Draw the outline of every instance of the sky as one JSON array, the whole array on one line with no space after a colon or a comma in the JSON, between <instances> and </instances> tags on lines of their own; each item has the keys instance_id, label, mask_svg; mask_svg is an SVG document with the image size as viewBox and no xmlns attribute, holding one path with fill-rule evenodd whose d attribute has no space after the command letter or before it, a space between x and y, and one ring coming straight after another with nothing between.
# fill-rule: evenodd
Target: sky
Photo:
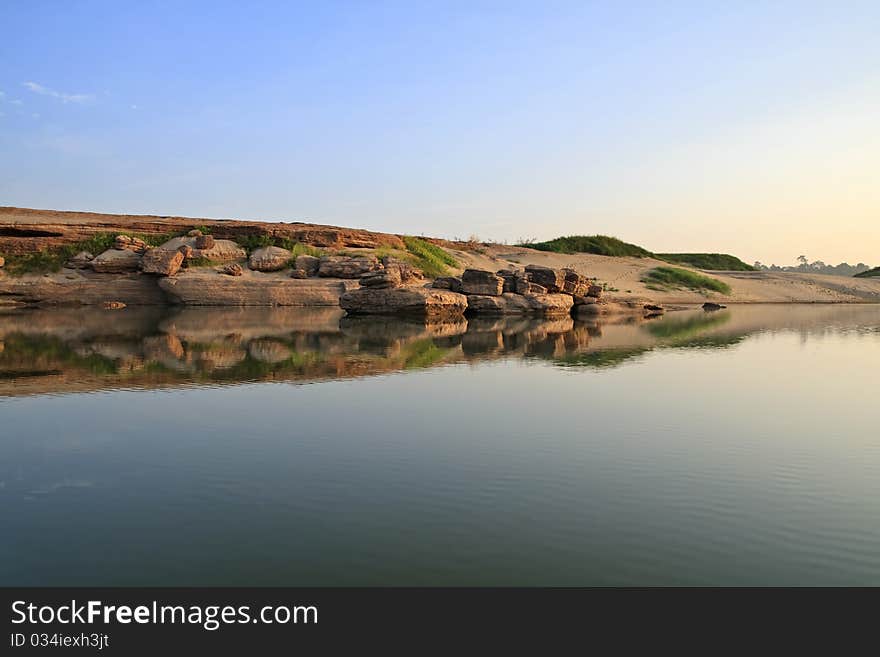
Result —
<instances>
[{"instance_id":1,"label":"sky","mask_svg":"<svg viewBox=\"0 0 880 657\"><path fill-rule=\"evenodd\" d=\"M880 2L861 2L515 2L223 2L1 0L0 16L0 205L92 211L315 222L401 233L515 242L571 234L611 234L658 252L730 252L750 261L791 265L802 254L812 260L880 263Z\"/></svg>"}]
</instances>

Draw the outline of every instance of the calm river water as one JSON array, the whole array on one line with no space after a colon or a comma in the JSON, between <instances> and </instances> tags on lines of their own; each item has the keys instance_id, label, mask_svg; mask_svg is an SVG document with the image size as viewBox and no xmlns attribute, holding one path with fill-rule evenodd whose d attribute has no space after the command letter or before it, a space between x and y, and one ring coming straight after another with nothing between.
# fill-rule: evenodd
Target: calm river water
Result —
<instances>
[{"instance_id":1,"label":"calm river water","mask_svg":"<svg viewBox=\"0 0 880 657\"><path fill-rule=\"evenodd\" d=\"M585 324L571 321L483 320L433 326L405 321L341 319L339 312L283 309L4 311L0 321L0 585L645 585L880 584L880 306L767 306L670 313L659 320Z\"/></svg>"}]
</instances>

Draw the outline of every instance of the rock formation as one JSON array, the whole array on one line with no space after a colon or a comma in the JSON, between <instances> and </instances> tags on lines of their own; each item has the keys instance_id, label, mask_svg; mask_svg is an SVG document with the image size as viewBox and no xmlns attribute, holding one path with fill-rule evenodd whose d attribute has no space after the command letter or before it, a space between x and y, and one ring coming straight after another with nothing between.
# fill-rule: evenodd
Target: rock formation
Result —
<instances>
[{"instance_id":1,"label":"rock formation","mask_svg":"<svg viewBox=\"0 0 880 657\"><path fill-rule=\"evenodd\" d=\"M597 299L590 296L591 280L571 269L556 270L545 266L529 265L523 270L503 269L493 273L487 271L470 269L465 271L461 279L453 277L444 277L434 280L433 287L440 289L460 290L468 296L468 315L515 315L560 316L571 314L575 305L597 304Z\"/></svg>"},{"instance_id":2,"label":"rock formation","mask_svg":"<svg viewBox=\"0 0 880 657\"><path fill-rule=\"evenodd\" d=\"M164 243L159 247L171 251L189 247L190 251L189 255L185 254L185 258L202 258L217 262L223 262L239 260L247 257L246 251L234 241L221 239L214 239L211 248L198 248L196 244L201 236L174 237Z\"/></svg>"},{"instance_id":3,"label":"rock formation","mask_svg":"<svg viewBox=\"0 0 880 657\"><path fill-rule=\"evenodd\" d=\"M215 247L215 238L209 234L207 235L201 235L195 236L193 247L194 250L205 251L209 251Z\"/></svg>"},{"instance_id":4,"label":"rock formation","mask_svg":"<svg viewBox=\"0 0 880 657\"><path fill-rule=\"evenodd\" d=\"M573 300L570 295L562 294L535 294L523 295L512 293L505 293L501 295L488 296L480 295L471 295L467 296L468 304L468 311L480 314L499 315L515 314L549 316L569 315L573 305Z\"/></svg>"},{"instance_id":5,"label":"rock formation","mask_svg":"<svg viewBox=\"0 0 880 657\"><path fill-rule=\"evenodd\" d=\"M435 278L431 286L436 289L444 289L459 293L462 292L462 283L461 278L453 276Z\"/></svg>"},{"instance_id":6,"label":"rock formation","mask_svg":"<svg viewBox=\"0 0 880 657\"><path fill-rule=\"evenodd\" d=\"M469 295L486 295L493 296L502 295L504 288L504 278L488 271L475 269L466 269L463 273L461 279L461 285L462 293Z\"/></svg>"},{"instance_id":7,"label":"rock formation","mask_svg":"<svg viewBox=\"0 0 880 657\"><path fill-rule=\"evenodd\" d=\"M141 256L133 250L112 248L105 251L94 258L90 263L91 268L96 272L101 273L112 273L114 274L139 271L141 262Z\"/></svg>"},{"instance_id":8,"label":"rock formation","mask_svg":"<svg viewBox=\"0 0 880 657\"><path fill-rule=\"evenodd\" d=\"M380 261L384 268L395 268L399 271L402 283L405 284L420 281L424 279L424 273L417 267L407 262L392 256L383 256Z\"/></svg>"},{"instance_id":9,"label":"rock formation","mask_svg":"<svg viewBox=\"0 0 880 657\"><path fill-rule=\"evenodd\" d=\"M339 305L350 314L407 314L435 318L457 316L462 315L467 308L468 302L467 297L461 294L443 290L421 287L406 287L386 288L365 287L345 293L339 300Z\"/></svg>"},{"instance_id":10,"label":"rock formation","mask_svg":"<svg viewBox=\"0 0 880 657\"><path fill-rule=\"evenodd\" d=\"M529 276L528 280L545 288L548 293L558 293L564 291L565 279L565 275L562 271L539 265L527 265L524 270Z\"/></svg>"},{"instance_id":11,"label":"rock formation","mask_svg":"<svg viewBox=\"0 0 880 657\"><path fill-rule=\"evenodd\" d=\"M173 276L178 273L184 260L184 252L180 250L170 251L160 248L153 248L146 251L142 257L141 270L145 273L162 275L163 276Z\"/></svg>"},{"instance_id":12,"label":"rock formation","mask_svg":"<svg viewBox=\"0 0 880 657\"><path fill-rule=\"evenodd\" d=\"M322 277L349 279L359 278L362 274L379 269L381 266L378 259L373 255L367 255L355 257L345 256L331 256L322 256L319 261L318 275Z\"/></svg>"},{"instance_id":13,"label":"rock formation","mask_svg":"<svg viewBox=\"0 0 880 657\"><path fill-rule=\"evenodd\" d=\"M386 247L403 250L405 246L398 236L357 229L352 229L298 222L285 223L139 215L119 215L79 212L50 211L11 207L0 207L0 223L3 227L0 237L0 252L6 255L32 253L71 244L111 231L135 233L145 235L182 234L200 225L208 228L216 242L234 240L247 236L265 236L310 244L319 247L338 249Z\"/></svg>"},{"instance_id":14,"label":"rock formation","mask_svg":"<svg viewBox=\"0 0 880 657\"><path fill-rule=\"evenodd\" d=\"M339 306L340 296L355 282L313 278L297 280L281 275L260 275L251 273L239 276L222 276L213 270L201 271L190 270L185 275L161 278L158 286L167 293L173 302L197 306Z\"/></svg>"},{"instance_id":15,"label":"rock formation","mask_svg":"<svg viewBox=\"0 0 880 657\"><path fill-rule=\"evenodd\" d=\"M295 269L304 271L308 277L317 276L320 260L318 257L304 254L296 257L295 262Z\"/></svg>"},{"instance_id":16,"label":"rock formation","mask_svg":"<svg viewBox=\"0 0 880 657\"><path fill-rule=\"evenodd\" d=\"M383 269L369 272L361 276L359 280L361 287L378 288L389 288L400 287L402 280L400 269L396 266L392 265Z\"/></svg>"},{"instance_id":17,"label":"rock formation","mask_svg":"<svg viewBox=\"0 0 880 657\"><path fill-rule=\"evenodd\" d=\"M67 268L76 269L85 269L90 267L91 262L95 256L91 253L87 251L81 251L67 261L65 265Z\"/></svg>"},{"instance_id":18,"label":"rock formation","mask_svg":"<svg viewBox=\"0 0 880 657\"><path fill-rule=\"evenodd\" d=\"M288 250L277 246L268 246L255 249L248 259L248 265L250 269L262 272L272 272L287 268L292 257L292 253Z\"/></svg>"},{"instance_id":19,"label":"rock formation","mask_svg":"<svg viewBox=\"0 0 880 657\"><path fill-rule=\"evenodd\" d=\"M147 250L148 246L144 240L126 235L121 234L116 236L114 243L114 248L118 250L129 250L141 255Z\"/></svg>"}]
</instances>

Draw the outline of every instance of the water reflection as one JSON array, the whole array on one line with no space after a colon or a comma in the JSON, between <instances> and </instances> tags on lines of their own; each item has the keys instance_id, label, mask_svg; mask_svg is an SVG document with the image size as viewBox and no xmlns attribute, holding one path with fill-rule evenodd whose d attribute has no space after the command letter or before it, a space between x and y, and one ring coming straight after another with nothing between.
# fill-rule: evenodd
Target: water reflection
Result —
<instances>
[{"instance_id":1,"label":"water reflection","mask_svg":"<svg viewBox=\"0 0 880 657\"><path fill-rule=\"evenodd\" d=\"M124 388L156 388L190 384L213 385L253 381L313 381L364 376L471 361L504 358L538 358L566 367L613 368L657 348L727 348L738 344L750 334L784 329L800 332L803 337L837 331L878 332L880 309L875 306L781 306L773 307L742 307L709 314L698 310L676 312L660 318L622 317L585 322L564 319L546 320L510 317L461 319L455 322L435 323L396 318L346 317L336 309L253 308L127 308L121 311L70 309L13 310L0 311L0 397Z\"/></svg>"},{"instance_id":2,"label":"water reflection","mask_svg":"<svg viewBox=\"0 0 880 657\"><path fill-rule=\"evenodd\" d=\"M723 312L682 311L649 321L623 318L594 323L503 318L429 324L391 319L346 318L334 310L257 309L85 309L0 312L0 525L0 585L633 585L880 584L880 440L876 425L876 373L880 365L880 306L777 306L731 307ZM295 385L232 384L245 381L288 381Z\"/></svg>"}]
</instances>

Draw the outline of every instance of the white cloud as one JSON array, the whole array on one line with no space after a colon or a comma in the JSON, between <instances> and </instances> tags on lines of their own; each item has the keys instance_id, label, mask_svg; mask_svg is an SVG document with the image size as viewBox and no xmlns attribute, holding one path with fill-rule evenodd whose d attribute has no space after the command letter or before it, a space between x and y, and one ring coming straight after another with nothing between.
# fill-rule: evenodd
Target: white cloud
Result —
<instances>
[{"instance_id":1,"label":"white cloud","mask_svg":"<svg viewBox=\"0 0 880 657\"><path fill-rule=\"evenodd\" d=\"M9 100L10 104L17 105L23 105L23 101L22 101L19 99L14 99L10 101Z\"/></svg>"},{"instance_id":2,"label":"white cloud","mask_svg":"<svg viewBox=\"0 0 880 657\"><path fill-rule=\"evenodd\" d=\"M90 94L83 94L79 93L75 94L60 92L31 81L23 82L23 86L32 92L41 95L52 97L60 100L64 103L76 103L80 104L89 102L94 100L94 96Z\"/></svg>"}]
</instances>

